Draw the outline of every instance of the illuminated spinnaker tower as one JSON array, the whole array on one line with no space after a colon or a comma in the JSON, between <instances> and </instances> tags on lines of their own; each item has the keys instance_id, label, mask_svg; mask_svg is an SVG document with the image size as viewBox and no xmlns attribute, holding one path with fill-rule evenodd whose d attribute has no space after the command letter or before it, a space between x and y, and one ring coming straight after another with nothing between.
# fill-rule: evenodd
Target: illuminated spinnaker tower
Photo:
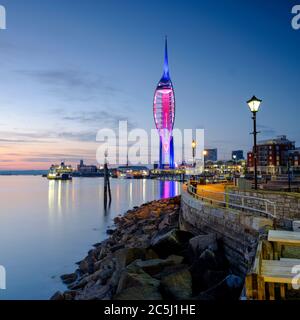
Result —
<instances>
[{"instance_id":1,"label":"illuminated spinnaker tower","mask_svg":"<svg viewBox=\"0 0 300 320\"><path fill-rule=\"evenodd\" d=\"M175 118L175 96L173 87L169 72L168 55L167 39L166 37L165 48L164 71L161 79L159 82L155 92L153 109L154 115L154 120L159 134L160 140L160 152L159 165L160 169L174 168L174 151L173 130Z\"/></svg>"}]
</instances>

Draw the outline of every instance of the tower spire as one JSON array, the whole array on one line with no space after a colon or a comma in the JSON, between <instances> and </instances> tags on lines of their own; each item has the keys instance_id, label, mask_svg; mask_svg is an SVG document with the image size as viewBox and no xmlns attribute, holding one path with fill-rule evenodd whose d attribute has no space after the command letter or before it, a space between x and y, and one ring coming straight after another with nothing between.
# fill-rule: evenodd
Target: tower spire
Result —
<instances>
[{"instance_id":1,"label":"tower spire","mask_svg":"<svg viewBox=\"0 0 300 320\"><path fill-rule=\"evenodd\" d=\"M166 35L165 40L165 51L164 66L164 70L163 79L166 80L170 80L169 68L168 57L168 40Z\"/></svg>"}]
</instances>

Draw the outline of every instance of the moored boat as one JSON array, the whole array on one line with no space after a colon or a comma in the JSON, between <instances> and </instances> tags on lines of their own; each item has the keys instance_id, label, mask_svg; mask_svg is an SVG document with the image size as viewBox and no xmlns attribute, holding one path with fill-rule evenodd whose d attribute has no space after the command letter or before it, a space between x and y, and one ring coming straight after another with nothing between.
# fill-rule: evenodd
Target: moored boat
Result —
<instances>
[{"instance_id":1,"label":"moored boat","mask_svg":"<svg viewBox=\"0 0 300 320\"><path fill-rule=\"evenodd\" d=\"M60 165L52 165L47 175L47 178L50 180L71 180L73 171L72 166L68 165L65 165L64 161L63 163L62 161Z\"/></svg>"}]
</instances>

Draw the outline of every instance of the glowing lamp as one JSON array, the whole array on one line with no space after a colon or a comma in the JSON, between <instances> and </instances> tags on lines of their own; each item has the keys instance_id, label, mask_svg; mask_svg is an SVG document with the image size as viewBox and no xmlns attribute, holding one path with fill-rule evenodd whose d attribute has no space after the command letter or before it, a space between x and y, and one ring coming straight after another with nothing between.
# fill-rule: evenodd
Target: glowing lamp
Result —
<instances>
[{"instance_id":1,"label":"glowing lamp","mask_svg":"<svg viewBox=\"0 0 300 320\"><path fill-rule=\"evenodd\" d=\"M196 147L196 141L194 139L192 142L192 148L195 149Z\"/></svg>"},{"instance_id":2,"label":"glowing lamp","mask_svg":"<svg viewBox=\"0 0 300 320\"><path fill-rule=\"evenodd\" d=\"M260 105L262 101L262 100L259 99L254 96L248 101L247 102L247 103L252 113L254 113L258 112Z\"/></svg>"}]
</instances>

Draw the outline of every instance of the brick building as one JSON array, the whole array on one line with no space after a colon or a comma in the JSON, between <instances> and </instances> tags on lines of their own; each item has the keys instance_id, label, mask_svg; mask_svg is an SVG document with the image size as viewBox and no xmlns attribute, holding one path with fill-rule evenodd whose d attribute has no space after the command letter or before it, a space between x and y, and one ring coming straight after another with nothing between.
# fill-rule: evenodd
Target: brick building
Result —
<instances>
[{"instance_id":1,"label":"brick building","mask_svg":"<svg viewBox=\"0 0 300 320\"><path fill-rule=\"evenodd\" d=\"M289 140L284 135L276 137L278 138L261 141L257 144L257 160L258 172L264 173L277 174L282 172L284 167L285 169L288 164L288 160L292 155L294 163L298 166L300 161L299 154L300 150L295 149L295 142ZM247 153L247 167L250 172L254 170L254 160L253 151ZM298 150L298 152L295 151Z\"/></svg>"}]
</instances>

